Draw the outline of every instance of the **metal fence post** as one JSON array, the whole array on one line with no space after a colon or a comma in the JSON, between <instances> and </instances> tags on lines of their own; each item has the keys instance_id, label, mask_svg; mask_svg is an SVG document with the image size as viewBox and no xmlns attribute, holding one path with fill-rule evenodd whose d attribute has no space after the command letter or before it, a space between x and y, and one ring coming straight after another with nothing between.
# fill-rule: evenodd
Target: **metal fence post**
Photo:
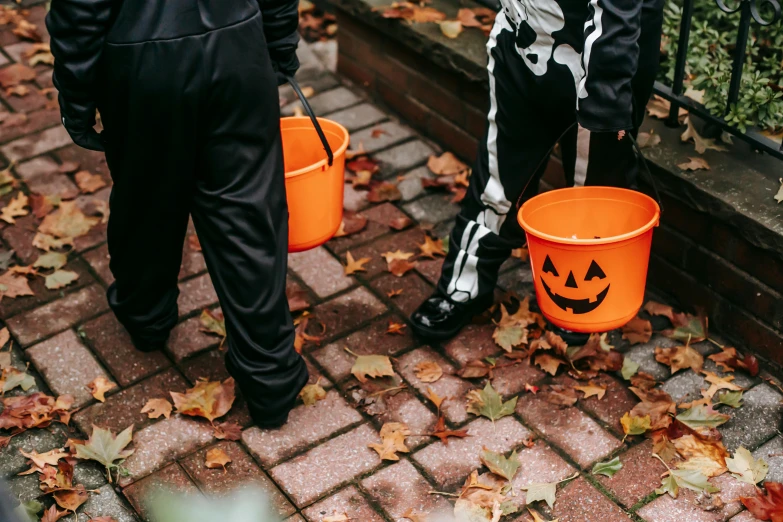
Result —
<instances>
[{"instance_id":1,"label":"metal fence post","mask_svg":"<svg viewBox=\"0 0 783 522\"><path fill-rule=\"evenodd\" d=\"M674 79L672 87L672 93L676 96L682 95L686 68L690 34L691 30L695 0L685 0L683 6L681 24L677 50L674 75ZM669 117L665 123L671 127L675 127L679 126L679 113L680 105L675 101L671 102Z\"/></svg>"}]
</instances>

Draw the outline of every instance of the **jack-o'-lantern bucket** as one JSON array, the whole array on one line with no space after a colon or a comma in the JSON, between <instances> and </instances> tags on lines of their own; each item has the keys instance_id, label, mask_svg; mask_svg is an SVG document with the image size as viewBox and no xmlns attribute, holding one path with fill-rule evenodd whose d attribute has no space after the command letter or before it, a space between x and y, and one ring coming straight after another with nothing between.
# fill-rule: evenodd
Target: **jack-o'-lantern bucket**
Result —
<instances>
[{"instance_id":1,"label":"jack-o'-lantern bucket","mask_svg":"<svg viewBox=\"0 0 783 522\"><path fill-rule=\"evenodd\" d=\"M530 259L538 304L543 315L553 324L571 331L590 333L607 331L622 326L635 317L643 302L653 231L659 222L660 208L654 199L637 191L611 187L573 187L546 192L527 201L518 212L518 221L526 232Z\"/></svg>"}]
</instances>

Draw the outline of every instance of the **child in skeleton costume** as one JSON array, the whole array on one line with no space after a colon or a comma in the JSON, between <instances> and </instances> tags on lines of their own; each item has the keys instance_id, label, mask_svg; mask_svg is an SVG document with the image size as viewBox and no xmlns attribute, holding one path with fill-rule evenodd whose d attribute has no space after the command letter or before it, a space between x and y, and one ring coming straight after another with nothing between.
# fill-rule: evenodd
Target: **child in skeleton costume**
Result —
<instances>
[{"instance_id":1,"label":"child in skeleton costume","mask_svg":"<svg viewBox=\"0 0 783 522\"><path fill-rule=\"evenodd\" d=\"M572 185L604 185L634 188L638 164L627 133L637 133L652 89L659 61L663 0L503 0L487 45L490 100L487 135L481 146L466 198L450 238L450 247L436 292L411 317L415 332L434 341L452 337L471 317L489 307L501 264L526 240L515 216L522 203L535 195L552 147L559 141L567 182Z\"/></svg>"}]
</instances>

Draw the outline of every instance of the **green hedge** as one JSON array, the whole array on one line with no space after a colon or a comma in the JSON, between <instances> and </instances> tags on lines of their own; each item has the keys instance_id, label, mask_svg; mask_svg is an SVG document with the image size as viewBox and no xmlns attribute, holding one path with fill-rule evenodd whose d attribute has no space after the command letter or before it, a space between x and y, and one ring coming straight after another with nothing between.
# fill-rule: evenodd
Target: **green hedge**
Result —
<instances>
[{"instance_id":1,"label":"green hedge","mask_svg":"<svg viewBox=\"0 0 783 522\"><path fill-rule=\"evenodd\" d=\"M777 132L783 129L783 26L781 22L765 27L753 22L748 43L746 63L744 67L739 101L731 107L726 120L744 132L748 127L757 126L769 132ZM686 86L694 90L703 92L703 103L715 116L723 116L726 108L740 13L726 14L717 5L714 0L696 0L686 70ZM682 0L672 0L667 4L665 13L662 50L663 56L662 78L665 83L672 84L682 12Z\"/></svg>"}]
</instances>

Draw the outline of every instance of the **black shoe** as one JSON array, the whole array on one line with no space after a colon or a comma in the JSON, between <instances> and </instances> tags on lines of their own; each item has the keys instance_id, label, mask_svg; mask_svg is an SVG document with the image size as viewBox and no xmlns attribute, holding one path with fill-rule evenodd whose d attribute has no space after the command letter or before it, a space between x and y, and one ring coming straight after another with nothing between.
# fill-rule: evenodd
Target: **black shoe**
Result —
<instances>
[{"instance_id":1,"label":"black shoe","mask_svg":"<svg viewBox=\"0 0 783 522\"><path fill-rule=\"evenodd\" d=\"M437 292L421 304L411 316L411 327L416 334L426 340L437 341L447 340L455 336L463 327L467 325L474 316L483 312L492 305L494 296L490 294L478 297L466 303L455 302L443 295Z\"/></svg>"},{"instance_id":2,"label":"black shoe","mask_svg":"<svg viewBox=\"0 0 783 522\"><path fill-rule=\"evenodd\" d=\"M584 346L588 341L590 334L570 331L551 324L549 330L560 337L570 346Z\"/></svg>"},{"instance_id":3,"label":"black shoe","mask_svg":"<svg viewBox=\"0 0 783 522\"><path fill-rule=\"evenodd\" d=\"M131 339L135 348L140 351L145 353L149 353L157 351L162 351L164 348L166 343L165 341L155 342L150 342L131 335Z\"/></svg>"}]
</instances>

